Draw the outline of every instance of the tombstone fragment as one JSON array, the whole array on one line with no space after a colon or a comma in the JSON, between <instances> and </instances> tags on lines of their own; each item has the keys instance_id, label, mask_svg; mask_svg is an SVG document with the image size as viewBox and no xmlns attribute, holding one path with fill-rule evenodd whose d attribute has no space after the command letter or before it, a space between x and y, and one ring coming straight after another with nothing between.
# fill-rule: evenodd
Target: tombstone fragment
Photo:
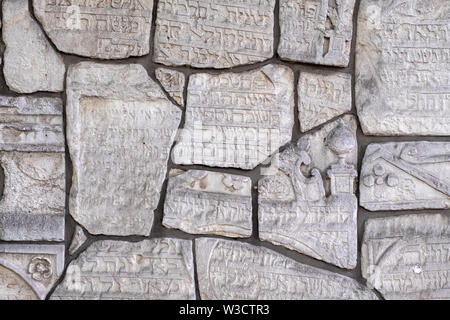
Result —
<instances>
[{"instance_id":1,"label":"tombstone fragment","mask_svg":"<svg viewBox=\"0 0 450 320\"><path fill-rule=\"evenodd\" d=\"M150 300L190 300L195 299L194 268L193 264L192 241L167 238L161 238L132 243L133 242L104 240L93 243L74 260L69 265L64 279L58 286L50 298L57 300Z\"/></svg>"},{"instance_id":2,"label":"tombstone fragment","mask_svg":"<svg viewBox=\"0 0 450 320\"><path fill-rule=\"evenodd\" d=\"M6 46L4 54L4 64L3 71L7 85L11 90L21 93L30 93L38 91L48 91L57 92L63 90L65 67L62 58L53 48L36 22L31 16L28 6L28 0L3 0L3 17L2 36Z\"/></svg>"},{"instance_id":3,"label":"tombstone fragment","mask_svg":"<svg viewBox=\"0 0 450 320\"><path fill-rule=\"evenodd\" d=\"M247 169L252 169L265 160L291 139L294 121L293 72L288 67L270 64L256 70L242 73L224 73L217 75L213 75L202 73L193 75L189 78L185 126L181 133L179 141L175 146L172 155L173 161L178 164L201 164L209 166L228 167Z\"/></svg>"},{"instance_id":4,"label":"tombstone fragment","mask_svg":"<svg viewBox=\"0 0 450 320\"><path fill-rule=\"evenodd\" d=\"M167 65L189 65L201 68L226 68L263 61L273 56L273 48L274 10L275 0L225 1L217 0L189 1L189 5L173 0L160 0L158 4L154 45L154 61Z\"/></svg>"},{"instance_id":5,"label":"tombstone fragment","mask_svg":"<svg viewBox=\"0 0 450 320\"><path fill-rule=\"evenodd\" d=\"M252 212L251 179L247 177L229 174L199 170L189 170L169 178L168 188L165 201L164 209L163 226L177 228L185 232L196 234L215 234L232 237L250 237L252 232Z\"/></svg>"},{"instance_id":6,"label":"tombstone fragment","mask_svg":"<svg viewBox=\"0 0 450 320\"><path fill-rule=\"evenodd\" d=\"M152 18L153 0L103 1L85 1L33 0L34 14L48 36L58 49L63 52L94 58L109 59L119 59L134 56L142 56L149 53L149 46Z\"/></svg>"},{"instance_id":7,"label":"tombstone fragment","mask_svg":"<svg viewBox=\"0 0 450 320\"><path fill-rule=\"evenodd\" d=\"M92 234L125 235L149 235L153 220L153 210L157 207L161 187L165 178L168 157L181 117L181 110L168 100L158 85L151 80L142 65L113 65L83 62L69 68L67 80L67 138L74 169L69 203L71 215Z\"/></svg>"},{"instance_id":8,"label":"tombstone fragment","mask_svg":"<svg viewBox=\"0 0 450 320\"><path fill-rule=\"evenodd\" d=\"M169 94L179 105L184 106L184 101L183 94L185 83L185 77L183 73L174 70L163 68L158 68L155 72L157 80L160 82L163 87Z\"/></svg>"},{"instance_id":9,"label":"tombstone fragment","mask_svg":"<svg viewBox=\"0 0 450 320\"><path fill-rule=\"evenodd\" d=\"M78 225L76 225L74 233L72 239L69 249L69 254L72 255L80 249L82 245L86 242L87 238L87 237L82 228Z\"/></svg>"},{"instance_id":10,"label":"tombstone fragment","mask_svg":"<svg viewBox=\"0 0 450 320\"><path fill-rule=\"evenodd\" d=\"M450 242L449 216L438 214L413 214L396 217L370 219L366 222L362 248L362 276L367 279L368 284L378 290L385 299L403 300L408 299L416 300L421 299L448 299L448 294L450 287L450 282L448 277Z\"/></svg>"}]
</instances>

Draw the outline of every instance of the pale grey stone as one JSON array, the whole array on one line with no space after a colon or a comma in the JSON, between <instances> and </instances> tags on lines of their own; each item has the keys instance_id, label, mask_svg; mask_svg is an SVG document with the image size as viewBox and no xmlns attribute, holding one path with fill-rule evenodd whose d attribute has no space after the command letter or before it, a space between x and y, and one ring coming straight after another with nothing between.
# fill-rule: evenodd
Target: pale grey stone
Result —
<instances>
[{"instance_id":1,"label":"pale grey stone","mask_svg":"<svg viewBox=\"0 0 450 320\"><path fill-rule=\"evenodd\" d=\"M351 110L352 105L351 86L351 75L346 73L336 72L324 74L320 74L307 72L300 72L298 87L298 103L300 127L301 132L305 132Z\"/></svg>"},{"instance_id":2,"label":"pale grey stone","mask_svg":"<svg viewBox=\"0 0 450 320\"><path fill-rule=\"evenodd\" d=\"M145 69L140 65L131 64L115 65L83 62L70 67L67 78L67 139L73 165L73 176L69 204L71 215L92 234L125 235L149 235L153 220L153 211L157 206L160 196L160 192L166 173L166 168L169 155L181 117L181 110L169 101L158 85L150 79Z\"/></svg>"},{"instance_id":3,"label":"pale grey stone","mask_svg":"<svg viewBox=\"0 0 450 320\"><path fill-rule=\"evenodd\" d=\"M132 243L132 242L106 240L98 241L90 245L76 260L72 261L68 267L64 280L60 283L52 295L50 299L61 300L120 300L181 300L196 299L195 288L192 242L188 240L183 240L167 238L161 238Z\"/></svg>"},{"instance_id":4,"label":"pale grey stone","mask_svg":"<svg viewBox=\"0 0 450 320\"><path fill-rule=\"evenodd\" d=\"M167 65L189 65L202 68L226 68L246 64L250 64L266 60L273 56L273 46L274 14L275 0L250 0L246 1L236 0L205 0L201 1L193 0L188 2L173 0L159 0L158 4L154 45L154 61Z\"/></svg>"},{"instance_id":5,"label":"pale grey stone","mask_svg":"<svg viewBox=\"0 0 450 320\"><path fill-rule=\"evenodd\" d=\"M199 289L202 300L220 299L225 300L269 300L278 299L282 300L341 299L345 300L366 299L377 299L376 295L367 288L350 278L296 262L271 250L241 242L210 238L195 239L197 271L199 284Z\"/></svg>"},{"instance_id":6,"label":"pale grey stone","mask_svg":"<svg viewBox=\"0 0 450 320\"><path fill-rule=\"evenodd\" d=\"M64 265L64 245L57 244L53 245L8 244L0 244L0 300L35 300L44 299L63 271Z\"/></svg>"},{"instance_id":7,"label":"pale grey stone","mask_svg":"<svg viewBox=\"0 0 450 320\"><path fill-rule=\"evenodd\" d=\"M60 51L88 57L106 59L118 59L133 56L142 56L149 53L149 47L153 5L153 0L112 0L107 1L65 0L33 0L34 14L51 40Z\"/></svg>"},{"instance_id":8,"label":"pale grey stone","mask_svg":"<svg viewBox=\"0 0 450 320\"><path fill-rule=\"evenodd\" d=\"M163 225L170 228L177 228L187 233L200 234L214 234L232 237L249 237L252 233L252 215L251 178L243 176L200 170L190 170L186 172L171 171L164 206Z\"/></svg>"},{"instance_id":9,"label":"pale grey stone","mask_svg":"<svg viewBox=\"0 0 450 320\"><path fill-rule=\"evenodd\" d=\"M247 169L252 169L265 160L282 146L291 140L294 115L293 71L285 66L269 64L261 68L251 71L239 73L224 73L217 75L201 73L193 75L189 78L185 125L172 153L172 160L178 164L201 164L209 166L228 167Z\"/></svg>"},{"instance_id":10,"label":"pale grey stone","mask_svg":"<svg viewBox=\"0 0 450 320\"><path fill-rule=\"evenodd\" d=\"M368 285L378 290L385 299L411 299L415 300L422 299L449 299L450 283L448 272L450 265L449 255L450 249L450 224L449 217L441 214L413 214L404 216L374 219L370 219L366 222L362 248L362 276L367 279Z\"/></svg>"},{"instance_id":11,"label":"pale grey stone","mask_svg":"<svg viewBox=\"0 0 450 320\"><path fill-rule=\"evenodd\" d=\"M346 127L343 120L338 125L328 133L324 144L339 157L339 161L330 165L329 170L325 172L313 167L314 159L310 157L309 152L313 143L324 143L317 141L311 140L309 136L302 137L295 145L291 145L279 155L279 169L277 173L266 177L260 180L258 188L259 194L258 202L259 238L300 252L343 268L352 269L356 267L357 259L357 199L354 193L354 181L357 176L355 166L346 163L346 157L356 149L356 136L354 131ZM324 180L325 173L330 180L330 194L325 193Z\"/></svg>"},{"instance_id":12,"label":"pale grey stone","mask_svg":"<svg viewBox=\"0 0 450 320\"><path fill-rule=\"evenodd\" d=\"M30 93L38 91L51 91L55 92L62 91L63 87L65 71L65 66L61 57L53 48L45 36L39 25L31 16L28 5L28 0L4 0L2 6L3 19L2 34L6 47L4 54L4 64L3 71L6 83L11 90L21 93Z\"/></svg>"},{"instance_id":13,"label":"pale grey stone","mask_svg":"<svg viewBox=\"0 0 450 320\"><path fill-rule=\"evenodd\" d=\"M371 211L386 210L429 209L446 209L450 207L450 142L437 142L416 141L410 142L371 144L367 147L362 166L361 173L362 179L360 183L360 205Z\"/></svg>"},{"instance_id":14,"label":"pale grey stone","mask_svg":"<svg viewBox=\"0 0 450 320\"><path fill-rule=\"evenodd\" d=\"M169 94L179 105L184 106L184 101L183 94L185 83L185 77L183 73L178 71L165 68L157 68L155 72L156 78L160 82L162 86Z\"/></svg>"},{"instance_id":15,"label":"pale grey stone","mask_svg":"<svg viewBox=\"0 0 450 320\"><path fill-rule=\"evenodd\" d=\"M363 132L367 135L450 135L450 103L449 98L450 64L448 56L450 49L450 37L448 32L450 21L450 3L444 0L389 1L374 0L362 0L360 6L358 20L358 31L356 47L356 105Z\"/></svg>"},{"instance_id":16,"label":"pale grey stone","mask_svg":"<svg viewBox=\"0 0 450 320\"><path fill-rule=\"evenodd\" d=\"M75 229L70 246L68 251L70 255L72 255L86 242L87 238L86 234L80 226L76 225Z\"/></svg>"},{"instance_id":17,"label":"pale grey stone","mask_svg":"<svg viewBox=\"0 0 450 320\"><path fill-rule=\"evenodd\" d=\"M353 22L352 22L355 0L338 0L334 1L322 0L305 1L303 0L280 0L279 18L280 26L280 40L278 48L278 53L281 58L287 60L318 64L344 67L348 66L351 47L353 28Z\"/></svg>"}]
</instances>

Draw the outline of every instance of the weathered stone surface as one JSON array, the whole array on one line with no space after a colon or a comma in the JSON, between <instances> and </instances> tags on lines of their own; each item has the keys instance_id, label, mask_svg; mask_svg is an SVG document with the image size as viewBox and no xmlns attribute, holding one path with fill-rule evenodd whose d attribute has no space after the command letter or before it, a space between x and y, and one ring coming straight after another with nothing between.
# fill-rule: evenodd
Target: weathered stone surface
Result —
<instances>
[{"instance_id":1,"label":"weathered stone surface","mask_svg":"<svg viewBox=\"0 0 450 320\"><path fill-rule=\"evenodd\" d=\"M198 234L215 234L232 237L250 237L252 232L252 216L251 179L243 176L199 170L188 170L190 171L173 172L169 182L164 207L163 225L167 227L176 228L189 233Z\"/></svg>"},{"instance_id":2,"label":"weathered stone surface","mask_svg":"<svg viewBox=\"0 0 450 320\"><path fill-rule=\"evenodd\" d=\"M67 80L67 138L74 169L69 203L71 215L92 234L125 235L149 235L153 220L153 211L157 206L160 196L160 189L165 178L168 157L181 117L181 110L168 100L158 85L151 80L142 65L113 65L83 62L69 68Z\"/></svg>"},{"instance_id":3,"label":"weathered stone surface","mask_svg":"<svg viewBox=\"0 0 450 320\"><path fill-rule=\"evenodd\" d=\"M10 97L0 96L0 163L5 177L3 193L0 202L0 239L10 241L55 240L60 241L64 240L65 188L65 153L62 114L62 101L58 98Z\"/></svg>"},{"instance_id":4,"label":"weathered stone surface","mask_svg":"<svg viewBox=\"0 0 450 320\"><path fill-rule=\"evenodd\" d=\"M159 68L155 70L156 79L160 82L162 86L169 94L179 105L184 106L184 101L183 94L185 83L185 77L183 73L178 71L164 68Z\"/></svg>"},{"instance_id":5,"label":"weathered stone surface","mask_svg":"<svg viewBox=\"0 0 450 320\"><path fill-rule=\"evenodd\" d=\"M75 229L70 246L68 251L70 255L74 254L86 241L87 239L87 237L83 230L80 226L76 225Z\"/></svg>"},{"instance_id":6,"label":"weathered stone surface","mask_svg":"<svg viewBox=\"0 0 450 320\"><path fill-rule=\"evenodd\" d=\"M215 299L229 300L234 299L266 300L279 299L287 300L328 299L377 299L376 295L352 279L313 267L301 264L268 249L240 242L209 238L195 239L197 269L200 293L202 300Z\"/></svg>"},{"instance_id":7,"label":"weathered stone surface","mask_svg":"<svg viewBox=\"0 0 450 320\"><path fill-rule=\"evenodd\" d=\"M450 50L450 2L440 0L394 1L364 0L361 2L358 19L358 31L356 51L356 105L363 132L368 135L450 135L450 92L448 86L450 79L450 61L448 57Z\"/></svg>"},{"instance_id":8,"label":"weathered stone surface","mask_svg":"<svg viewBox=\"0 0 450 320\"><path fill-rule=\"evenodd\" d=\"M239 73L223 73L219 75L201 74L192 75L189 79L185 127L181 133L180 140L173 149L172 158L175 163L182 164L202 164L210 166L227 167L233 167L245 169L252 169L265 160L282 146L290 141L294 122L293 72L288 67L270 64L254 71Z\"/></svg>"},{"instance_id":9,"label":"weathered stone surface","mask_svg":"<svg viewBox=\"0 0 450 320\"><path fill-rule=\"evenodd\" d=\"M2 6L3 19L2 34L3 40L6 45L6 49L4 53L4 62L3 73L8 87L12 90L21 93L30 93L38 91L51 91L55 92L63 90L65 66L61 57L53 48L36 22L31 16L28 6L28 0L4 0Z\"/></svg>"},{"instance_id":10,"label":"weathered stone surface","mask_svg":"<svg viewBox=\"0 0 450 320\"><path fill-rule=\"evenodd\" d=\"M194 269L192 245L192 241L167 238L160 238L133 243L129 242L104 240L96 242L91 245L75 260L69 265L64 280L56 289L50 299L92 300L97 299L108 300L125 299L140 300L195 299Z\"/></svg>"},{"instance_id":11,"label":"weathered stone surface","mask_svg":"<svg viewBox=\"0 0 450 320\"><path fill-rule=\"evenodd\" d=\"M18 244L0 244L0 300L31 300L44 299L63 271L64 265L64 245L40 245Z\"/></svg>"},{"instance_id":12,"label":"weathered stone surface","mask_svg":"<svg viewBox=\"0 0 450 320\"><path fill-rule=\"evenodd\" d=\"M377 289L386 299L449 299L450 283L448 275L450 266L450 222L448 216L437 214L414 214L396 217L371 219L366 222L362 248L362 273L370 285Z\"/></svg>"},{"instance_id":13,"label":"weathered stone surface","mask_svg":"<svg viewBox=\"0 0 450 320\"><path fill-rule=\"evenodd\" d=\"M345 73L337 72L325 74L319 74L307 72L300 72L298 87L298 101L300 128L301 132L305 132L351 110L352 105L351 86L351 75Z\"/></svg>"},{"instance_id":14,"label":"weathered stone surface","mask_svg":"<svg viewBox=\"0 0 450 320\"><path fill-rule=\"evenodd\" d=\"M309 63L346 67L349 63L349 59L353 29L352 20L355 0L339 0L335 1L321 0L280 0L279 18L281 35L278 50L279 56L284 59Z\"/></svg>"},{"instance_id":15,"label":"weathered stone surface","mask_svg":"<svg viewBox=\"0 0 450 320\"><path fill-rule=\"evenodd\" d=\"M441 209L450 207L450 142L436 142L416 141L410 142L372 144L367 147L361 171L360 192L360 205L367 209L375 211L380 210L431 209Z\"/></svg>"},{"instance_id":16,"label":"weathered stone surface","mask_svg":"<svg viewBox=\"0 0 450 320\"><path fill-rule=\"evenodd\" d=\"M156 24L154 62L170 65L189 65L204 68L226 68L244 64L250 64L271 58L273 54L274 0L251 0L247 1L235 0L210 0L182 2L175 0L159 0Z\"/></svg>"},{"instance_id":17,"label":"weathered stone surface","mask_svg":"<svg viewBox=\"0 0 450 320\"><path fill-rule=\"evenodd\" d=\"M258 213L259 223L259 238L289 248L347 269L355 268L357 261L357 199L354 193L354 181L357 174L354 166L345 162L346 156L356 149L356 137L354 132L345 126L343 121L328 134L325 140L325 145L339 157L339 161L333 164L326 173L331 182L331 194L327 196L321 171L315 167L309 172L313 160L308 153L312 144L309 136L302 137L295 145L291 145L279 155L279 170L275 175L267 176L259 181L259 209Z\"/></svg>"},{"instance_id":18,"label":"weathered stone surface","mask_svg":"<svg viewBox=\"0 0 450 320\"><path fill-rule=\"evenodd\" d=\"M122 0L96 1L74 0L69 1L63 0L33 0L34 13L49 37L60 51L94 58L109 59L118 59L149 54L149 47L152 18L153 0Z\"/></svg>"}]
</instances>

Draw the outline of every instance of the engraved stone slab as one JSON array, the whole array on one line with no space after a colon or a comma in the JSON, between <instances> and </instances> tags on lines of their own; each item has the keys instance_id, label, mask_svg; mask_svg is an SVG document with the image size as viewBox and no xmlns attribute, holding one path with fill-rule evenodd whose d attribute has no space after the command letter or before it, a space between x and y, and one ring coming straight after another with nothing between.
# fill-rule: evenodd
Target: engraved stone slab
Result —
<instances>
[{"instance_id":1,"label":"engraved stone slab","mask_svg":"<svg viewBox=\"0 0 450 320\"><path fill-rule=\"evenodd\" d=\"M298 87L298 100L300 128L303 133L330 120L346 112L350 111L352 106L351 85L351 75L345 73L337 72L325 74L319 74L307 72L300 72Z\"/></svg>"},{"instance_id":2,"label":"engraved stone slab","mask_svg":"<svg viewBox=\"0 0 450 320\"><path fill-rule=\"evenodd\" d=\"M95 242L82 252L78 258L70 263L63 281L58 286L52 295L50 299L77 300L116 300L120 299L143 300L180 300L195 299L194 269L192 245L192 241L167 238L161 238L132 243L130 242L105 240Z\"/></svg>"},{"instance_id":3,"label":"engraved stone slab","mask_svg":"<svg viewBox=\"0 0 450 320\"><path fill-rule=\"evenodd\" d=\"M154 48L154 61L167 65L189 65L202 68L227 68L239 65L250 64L271 58L273 54L274 0L210 0L196 1L160 0L158 4Z\"/></svg>"},{"instance_id":4,"label":"engraved stone slab","mask_svg":"<svg viewBox=\"0 0 450 320\"><path fill-rule=\"evenodd\" d=\"M449 217L441 214L415 214L403 216L374 219L370 219L366 222L362 248L362 276L387 299L411 299L415 300L422 299L450 299L450 281L448 276L450 268L450 224Z\"/></svg>"},{"instance_id":5,"label":"engraved stone slab","mask_svg":"<svg viewBox=\"0 0 450 320\"><path fill-rule=\"evenodd\" d=\"M185 83L185 77L183 73L174 70L163 68L158 68L155 72L157 80L160 82L163 87L169 94L179 105L184 106L184 101L183 94Z\"/></svg>"},{"instance_id":6,"label":"engraved stone slab","mask_svg":"<svg viewBox=\"0 0 450 320\"><path fill-rule=\"evenodd\" d=\"M0 244L0 300L33 300L44 299L63 271L64 265L64 245L40 245L18 244Z\"/></svg>"},{"instance_id":7,"label":"engraved stone slab","mask_svg":"<svg viewBox=\"0 0 450 320\"><path fill-rule=\"evenodd\" d=\"M53 48L45 36L39 25L31 16L28 5L28 0L4 0L2 5L3 11L3 17L2 36L6 46L4 54L4 62L3 73L7 84L10 89L16 92L23 93L30 93L38 91L51 91L55 92L63 90L64 77L65 73L65 66L61 57Z\"/></svg>"},{"instance_id":8,"label":"engraved stone slab","mask_svg":"<svg viewBox=\"0 0 450 320\"><path fill-rule=\"evenodd\" d=\"M73 181L69 202L71 215L92 234L125 235L149 235L153 220L153 211L157 206L160 196L160 189L165 178L168 158L181 117L181 110L169 101L158 85L150 79L142 65L113 65L83 62L69 68L67 80L67 136L69 149L74 166Z\"/></svg>"},{"instance_id":9,"label":"engraved stone slab","mask_svg":"<svg viewBox=\"0 0 450 320\"><path fill-rule=\"evenodd\" d=\"M224 73L217 75L204 74L204 73L192 75L189 79L185 126L180 135L180 140L174 148L172 155L173 161L178 164L201 164L209 166L228 167L247 169L252 169L278 150L282 146L290 141L294 122L293 72L288 67L270 64L254 71L239 73Z\"/></svg>"},{"instance_id":10,"label":"engraved stone slab","mask_svg":"<svg viewBox=\"0 0 450 320\"><path fill-rule=\"evenodd\" d=\"M281 35L278 49L278 53L281 58L287 60L326 65L345 67L349 65L349 59L353 29L352 17L355 4L355 0L338 0L334 1L322 0L280 0L279 18Z\"/></svg>"},{"instance_id":11,"label":"engraved stone slab","mask_svg":"<svg viewBox=\"0 0 450 320\"><path fill-rule=\"evenodd\" d=\"M80 226L76 225L75 229L70 246L68 251L70 255L74 254L86 241L87 239L87 237L83 230Z\"/></svg>"},{"instance_id":12,"label":"engraved stone slab","mask_svg":"<svg viewBox=\"0 0 450 320\"><path fill-rule=\"evenodd\" d=\"M220 299L225 300L266 300L281 299L285 300L336 299L377 299L375 294L352 279L313 267L302 264L281 255L271 250L236 241L232 241L210 238L195 239L197 270L199 277L199 289L202 300Z\"/></svg>"},{"instance_id":13,"label":"engraved stone slab","mask_svg":"<svg viewBox=\"0 0 450 320\"><path fill-rule=\"evenodd\" d=\"M360 205L371 211L384 210L429 209L445 209L450 207L450 142L436 142L416 141L410 142L372 144L367 147L361 171L362 178L360 182Z\"/></svg>"},{"instance_id":14,"label":"engraved stone slab","mask_svg":"<svg viewBox=\"0 0 450 320\"><path fill-rule=\"evenodd\" d=\"M363 132L367 135L450 135L450 91L449 87L450 77L450 2L440 0L392 1L371 0L361 1L358 19L358 32L356 48L356 105Z\"/></svg>"},{"instance_id":15,"label":"engraved stone slab","mask_svg":"<svg viewBox=\"0 0 450 320\"><path fill-rule=\"evenodd\" d=\"M149 54L149 47L153 4L153 0L110 0L106 1L64 0L33 0L34 13L49 37L59 50L68 53L95 58L108 59L118 59Z\"/></svg>"},{"instance_id":16,"label":"engraved stone slab","mask_svg":"<svg viewBox=\"0 0 450 320\"><path fill-rule=\"evenodd\" d=\"M302 137L295 145L291 145L279 155L279 171L274 175L270 175L260 180L258 188L259 194L258 202L259 238L295 250L313 257L336 265L343 268L352 269L356 267L357 259L357 199L354 193L354 181L357 174L354 165L346 163L345 157L356 149L356 136L354 130L350 130L342 120L325 138L325 145L339 157L339 161L331 164L329 170L325 172L313 167L314 161L309 152L313 143L323 143L306 136ZM324 181L322 174L327 176L330 180L331 195L325 191Z\"/></svg>"},{"instance_id":17,"label":"engraved stone slab","mask_svg":"<svg viewBox=\"0 0 450 320\"><path fill-rule=\"evenodd\" d=\"M170 228L177 228L188 233L199 234L215 234L232 237L250 237L252 232L252 217L251 178L243 176L199 170L188 170L173 174L169 181L164 207L163 225Z\"/></svg>"}]
</instances>

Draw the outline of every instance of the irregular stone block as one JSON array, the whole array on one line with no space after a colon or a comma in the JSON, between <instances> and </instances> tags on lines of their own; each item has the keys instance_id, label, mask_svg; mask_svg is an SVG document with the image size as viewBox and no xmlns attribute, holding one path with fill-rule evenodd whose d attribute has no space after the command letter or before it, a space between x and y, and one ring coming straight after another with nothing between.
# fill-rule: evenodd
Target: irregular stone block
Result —
<instances>
[{"instance_id":1,"label":"irregular stone block","mask_svg":"<svg viewBox=\"0 0 450 320\"><path fill-rule=\"evenodd\" d=\"M188 170L190 171L173 172L169 182L164 207L163 225L170 228L177 228L188 233L199 234L215 234L232 237L250 237L252 232L252 214L251 179L243 176L199 170Z\"/></svg>"},{"instance_id":2,"label":"irregular stone block","mask_svg":"<svg viewBox=\"0 0 450 320\"><path fill-rule=\"evenodd\" d=\"M132 64L114 65L83 62L69 68L67 80L67 139L73 165L73 180L69 202L71 215L92 234L125 235L149 235L153 220L153 212L159 201L161 187L165 178L168 158L181 117L181 110L169 101L158 85L152 81L142 66Z\"/></svg>"},{"instance_id":3,"label":"irregular stone block","mask_svg":"<svg viewBox=\"0 0 450 320\"><path fill-rule=\"evenodd\" d=\"M271 250L236 241L232 241L210 238L195 239L197 271L199 278L199 289L202 300L220 299L225 300L269 300L280 299L284 300L339 299L347 300L364 299L377 299L375 294L352 279L313 267L302 264L281 255Z\"/></svg>"},{"instance_id":4,"label":"irregular stone block","mask_svg":"<svg viewBox=\"0 0 450 320\"><path fill-rule=\"evenodd\" d=\"M450 281L448 276L450 263L449 257L450 247L450 224L449 217L441 214L415 214L403 216L374 219L370 219L366 222L362 248L361 266L363 277L367 279L368 284L378 290L384 298L397 300L410 299L414 300L423 299L431 299L436 300L449 298Z\"/></svg>"},{"instance_id":5,"label":"irregular stone block","mask_svg":"<svg viewBox=\"0 0 450 320\"><path fill-rule=\"evenodd\" d=\"M64 280L58 286L50 298L57 300L92 300L96 299L107 300L179 300L196 299L195 291L192 241L167 238L161 238L132 243L133 242L104 240L95 242L82 252L78 258L69 264Z\"/></svg>"},{"instance_id":6,"label":"irregular stone block","mask_svg":"<svg viewBox=\"0 0 450 320\"><path fill-rule=\"evenodd\" d=\"M44 299L63 271L64 265L64 245L41 245L19 244L0 244L0 300L35 300Z\"/></svg>"},{"instance_id":7,"label":"irregular stone block","mask_svg":"<svg viewBox=\"0 0 450 320\"><path fill-rule=\"evenodd\" d=\"M65 67L62 58L53 48L45 36L37 22L31 17L28 5L28 0L4 0L2 7L3 18L2 35L6 48L4 55L4 63L3 72L6 83L11 90L21 93L30 93L38 91L50 91L55 92L63 90Z\"/></svg>"},{"instance_id":8,"label":"irregular stone block","mask_svg":"<svg viewBox=\"0 0 450 320\"><path fill-rule=\"evenodd\" d=\"M159 68L155 70L156 79L160 82L162 86L169 94L179 105L184 106L184 101L183 94L185 83L185 77L183 73L174 70L163 68Z\"/></svg>"},{"instance_id":9,"label":"irregular stone block","mask_svg":"<svg viewBox=\"0 0 450 320\"><path fill-rule=\"evenodd\" d=\"M313 143L324 143L312 140L310 136L304 136L295 145L291 145L279 155L279 169L276 174L265 177L259 181L259 209L258 214L260 239L295 250L313 257L336 265L343 268L351 269L356 267L357 259L357 199L354 193L354 181L357 176L355 166L346 163L345 158L356 149L356 138L355 131L348 128L342 119L336 127L325 137L325 144L340 160L332 164L326 173L330 181L331 195L326 194L321 170L314 168L308 172L314 163L309 154L310 148Z\"/></svg>"},{"instance_id":10,"label":"irregular stone block","mask_svg":"<svg viewBox=\"0 0 450 320\"><path fill-rule=\"evenodd\" d=\"M179 142L175 145L172 155L173 161L178 164L201 164L209 166L228 167L247 169L252 169L265 160L282 146L291 140L294 117L293 74L292 70L284 66L271 64L256 70L242 73L224 73L217 75L204 74L204 73L192 75L189 79L185 126L181 133Z\"/></svg>"},{"instance_id":11,"label":"irregular stone block","mask_svg":"<svg viewBox=\"0 0 450 320\"><path fill-rule=\"evenodd\" d=\"M371 211L386 210L429 209L445 209L450 207L450 142L436 142L416 141L410 142L371 144L367 147L361 171L362 178L360 182L360 205Z\"/></svg>"},{"instance_id":12,"label":"irregular stone block","mask_svg":"<svg viewBox=\"0 0 450 320\"><path fill-rule=\"evenodd\" d=\"M149 53L149 47L152 18L153 0L101 1L88 1L78 0L74 1L58 0L33 0L34 14L49 37L59 50L64 52L88 57L106 59L118 59L133 56L142 56Z\"/></svg>"},{"instance_id":13,"label":"irregular stone block","mask_svg":"<svg viewBox=\"0 0 450 320\"><path fill-rule=\"evenodd\" d=\"M273 52L274 8L275 0L251 0L247 1L235 0L210 0L181 2L174 0L162 0L158 2L155 38L154 43L154 61L167 65L189 65L202 68L227 68L239 65L250 64L272 58Z\"/></svg>"},{"instance_id":14,"label":"irregular stone block","mask_svg":"<svg viewBox=\"0 0 450 320\"><path fill-rule=\"evenodd\" d=\"M450 36L448 32L450 21L450 2L443 0L392 1L362 0L360 6L358 20L358 31L356 47L356 105L363 132L368 135L450 135L450 102L448 84L450 80L450 65L448 56L450 51Z\"/></svg>"},{"instance_id":15,"label":"irregular stone block","mask_svg":"<svg viewBox=\"0 0 450 320\"><path fill-rule=\"evenodd\" d=\"M300 128L302 132L305 132L351 110L352 105L351 86L351 75L345 73L337 72L325 74L318 74L306 72L300 72L298 87L298 101Z\"/></svg>"},{"instance_id":16,"label":"irregular stone block","mask_svg":"<svg viewBox=\"0 0 450 320\"><path fill-rule=\"evenodd\" d=\"M318 0L280 0L279 18L281 35L278 49L278 53L281 58L287 60L318 64L344 67L348 66L351 47L353 28L353 22L352 22L355 0L342 0L338 1Z\"/></svg>"},{"instance_id":17,"label":"irregular stone block","mask_svg":"<svg viewBox=\"0 0 450 320\"><path fill-rule=\"evenodd\" d=\"M72 255L86 242L87 238L87 237L83 230L80 226L76 225L75 229L70 246L68 252L69 250L69 254Z\"/></svg>"}]
</instances>

